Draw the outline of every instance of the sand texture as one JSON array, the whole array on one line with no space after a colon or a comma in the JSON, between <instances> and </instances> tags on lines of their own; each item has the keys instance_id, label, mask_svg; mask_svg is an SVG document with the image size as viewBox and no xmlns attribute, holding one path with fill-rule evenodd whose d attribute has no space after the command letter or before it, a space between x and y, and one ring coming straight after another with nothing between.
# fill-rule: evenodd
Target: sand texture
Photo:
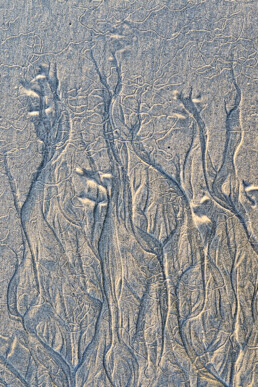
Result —
<instances>
[{"instance_id":1,"label":"sand texture","mask_svg":"<svg viewBox=\"0 0 258 387\"><path fill-rule=\"evenodd\" d=\"M258 316L257 296L258 220L257 39L258 12L255 0L0 0L0 262L0 387L249 387L258 387Z\"/></svg>"}]
</instances>

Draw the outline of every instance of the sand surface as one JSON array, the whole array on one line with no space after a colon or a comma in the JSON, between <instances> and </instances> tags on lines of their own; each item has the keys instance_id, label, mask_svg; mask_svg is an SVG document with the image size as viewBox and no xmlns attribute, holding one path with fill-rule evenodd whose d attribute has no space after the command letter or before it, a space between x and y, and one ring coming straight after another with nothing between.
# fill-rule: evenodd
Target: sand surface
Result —
<instances>
[{"instance_id":1,"label":"sand surface","mask_svg":"<svg viewBox=\"0 0 258 387\"><path fill-rule=\"evenodd\" d=\"M111 387L211 387L215 386L244 387L258 385L257 360L258 339L257 304L258 215L257 110L257 5L255 0L11 0L0 0L0 224L0 387Z\"/></svg>"}]
</instances>

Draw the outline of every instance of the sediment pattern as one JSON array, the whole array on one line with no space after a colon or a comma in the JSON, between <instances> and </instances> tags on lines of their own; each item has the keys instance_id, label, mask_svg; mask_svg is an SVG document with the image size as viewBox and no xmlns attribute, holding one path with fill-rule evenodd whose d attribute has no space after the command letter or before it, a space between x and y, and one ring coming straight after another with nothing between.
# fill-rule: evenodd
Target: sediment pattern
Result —
<instances>
[{"instance_id":1,"label":"sediment pattern","mask_svg":"<svg viewBox=\"0 0 258 387\"><path fill-rule=\"evenodd\" d=\"M256 160L257 156L255 127L256 51L253 34L254 2L164 1L42 1L26 2L19 8L4 5L6 21L1 28L3 91L1 125L1 249L2 253L0 355L0 386L116 387L209 386L255 386L257 382L257 258L258 248ZM15 48L16 43L19 47L19 57Z\"/></svg>"}]
</instances>

